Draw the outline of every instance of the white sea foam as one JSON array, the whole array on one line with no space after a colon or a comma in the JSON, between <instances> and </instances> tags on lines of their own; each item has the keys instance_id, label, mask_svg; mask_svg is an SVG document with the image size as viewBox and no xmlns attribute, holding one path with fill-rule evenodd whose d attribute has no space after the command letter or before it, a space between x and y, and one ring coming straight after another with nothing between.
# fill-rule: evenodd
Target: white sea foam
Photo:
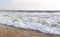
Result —
<instances>
[{"instance_id":1,"label":"white sea foam","mask_svg":"<svg viewBox=\"0 0 60 37\"><path fill-rule=\"evenodd\" d=\"M59 28L60 24L60 13L36 13L38 14L34 13L29 13L31 14L27 13L23 13L25 14L19 13L21 14L13 13L6 13L8 14L4 13L6 14L1 13L0 18L0 23L2 24L11 25L17 28L21 28L30 29L36 30L46 33L55 34L59 34L60 36L60 26Z\"/></svg>"}]
</instances>

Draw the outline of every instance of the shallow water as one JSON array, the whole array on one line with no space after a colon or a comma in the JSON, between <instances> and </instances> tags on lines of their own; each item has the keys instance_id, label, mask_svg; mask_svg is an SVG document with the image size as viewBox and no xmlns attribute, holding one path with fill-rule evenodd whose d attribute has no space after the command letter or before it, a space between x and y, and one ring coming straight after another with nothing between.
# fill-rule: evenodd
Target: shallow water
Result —
<instances>
[{"instance_id":1,"label":"shallow water","mask_svg":"<svg viewBox=\"0 0 60 37\"><path fill-rule=\"evenodd\" d=\"M59 12L53 13L36 13L38 12L33 13L23 12L19 12L21 13L17 12L13 13L14 12L0 12L0 23L2 24L11 25L17 28L20 28L31 29L40 31L44 33L55 34L59 34L60 36L60 26L59 28L60 24L57 22L60 22L60 18L59 20L60 16L60 13Z\"/></svg>"}]
</instances>

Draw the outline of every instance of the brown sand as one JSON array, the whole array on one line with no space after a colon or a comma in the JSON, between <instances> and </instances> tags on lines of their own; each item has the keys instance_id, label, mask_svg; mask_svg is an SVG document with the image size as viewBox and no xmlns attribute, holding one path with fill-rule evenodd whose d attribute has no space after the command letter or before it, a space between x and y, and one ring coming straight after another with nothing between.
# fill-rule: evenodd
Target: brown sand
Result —
<instances>
[{"instance_id":1,"label":"brown sand","mask_svg":"<svg viewBox=\"0 0 60 37\"><path fill-rule=\"evenodd\" d=\"M60 37L60 36L56 35L45 34L40 32L31 30L19 29L9 26L3 25L0 24L0 37Z\"/></svg>"}]
</instances>

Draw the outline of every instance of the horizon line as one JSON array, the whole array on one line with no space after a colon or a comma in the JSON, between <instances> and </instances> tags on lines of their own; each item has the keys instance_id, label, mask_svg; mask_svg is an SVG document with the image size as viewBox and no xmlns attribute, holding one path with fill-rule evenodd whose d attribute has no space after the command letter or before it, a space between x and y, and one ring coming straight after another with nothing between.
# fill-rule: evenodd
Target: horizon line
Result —
<instances>
[{"instance_id":1,"label":"horizon line","mask_svg":"<svg viewBox=\"0 0 60 37\"><path fill-rule=\"evenodd\" d=\"M0 10L0 12L5 12L3 11L10 12L60 12L60 10Z\"/></svg>"}]
</instances>

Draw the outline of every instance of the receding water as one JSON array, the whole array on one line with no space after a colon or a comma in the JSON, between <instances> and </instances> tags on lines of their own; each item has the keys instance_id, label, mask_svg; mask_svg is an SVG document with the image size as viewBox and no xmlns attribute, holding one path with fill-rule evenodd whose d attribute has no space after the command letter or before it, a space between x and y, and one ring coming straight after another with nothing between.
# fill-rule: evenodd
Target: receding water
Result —
<instances>
[{"instance_id":1,"label":"receding water","mask_svg":"<svg viewBox=\"0 0 60 37\"><path fill-rule=\"evenodd\" d=\"M5 11L1 11L0 14L0 23L3 24L14 26L14 27L19 28L31 29L40 31L44 33L55 34L59 34L60 36L60 26L59 28L60 24L60 13L58 12L16 12L12 11L14 12L8 11L3 12Z\"/></svg>"}]
</instances>

